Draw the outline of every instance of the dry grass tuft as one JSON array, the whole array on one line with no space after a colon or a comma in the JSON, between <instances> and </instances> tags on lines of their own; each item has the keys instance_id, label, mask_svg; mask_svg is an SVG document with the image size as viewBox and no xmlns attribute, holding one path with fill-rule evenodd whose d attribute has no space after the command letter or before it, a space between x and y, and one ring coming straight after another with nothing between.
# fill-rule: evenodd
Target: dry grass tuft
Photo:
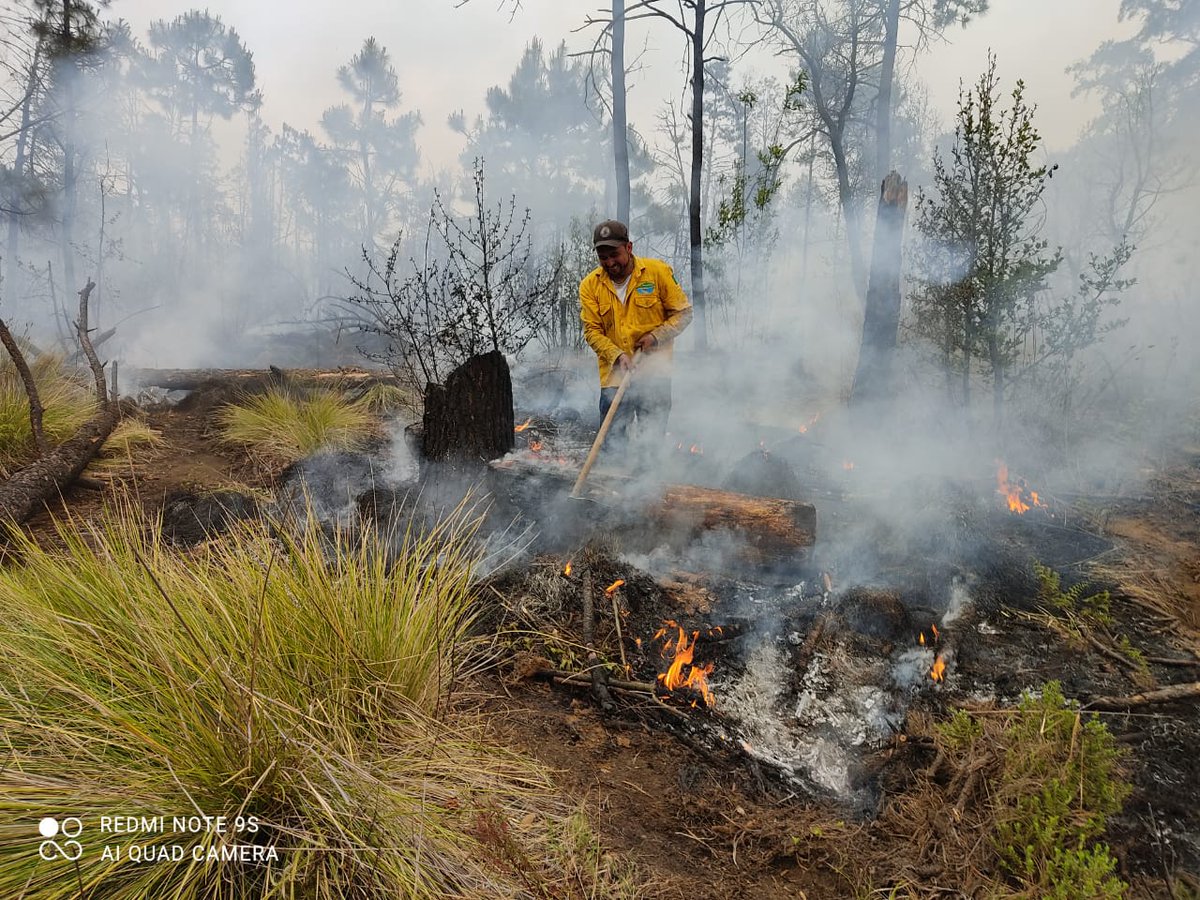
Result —
<instances>
[{"instance_id":1,"label":"dry grass tuft","mask_svg":"<svg viewBox=\"0 0 1200 900\"><path fill-rule=\"evenodd\" d=\"M219 411L218 418L222 440L248 447L253 452L287 465L320 450L355 449L362 446L378 427L377 420L366 403L348 401L340 392L326 388L311 389L302 395L285 389L274 388Z\"/></svg>"},{"instance_id":2,"label":"dry grass tuft","mask_svg":"<svg viewBox=\"0 0 1200 900\"><path fill-rule=\"evenodd\" d=\"M53 446L72 436L95 411L95 396L85 383L75 380L65 368L62 357L41 355L29 364L44 408L43 427L47 439ZM34 458L36 454L30 423L28 398L19 375L6 353L0 362L0 477L4 477Z\"/></svg>"}]
</instances>

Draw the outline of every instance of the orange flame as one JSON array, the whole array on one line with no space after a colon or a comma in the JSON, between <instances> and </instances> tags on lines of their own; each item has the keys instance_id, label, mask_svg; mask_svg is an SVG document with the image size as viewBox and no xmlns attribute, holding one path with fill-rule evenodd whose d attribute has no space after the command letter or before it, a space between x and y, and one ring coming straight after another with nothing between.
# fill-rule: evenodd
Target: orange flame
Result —
<instances>
[{"instance_id":1,"label":"orange flame","mask_svg":"<svg viewBox=\"0 0 1200 900\"><path fill-rule=\"evenodd\" d=\"M936 642L940 640L940 634L939 630L935 624L931 624L931 629L934 640Z\"/></svg>"},{"instance_id":2,"label":"orange flame","mask_svg":"<svg viewBox=\"0 0 1200 900\"><path fill-rule=\"evenodd\" d=\"M537 453L541 451L543 447L543 445L541 441L534 440L529 442L529 448L532 452Z\"/></svg>"},{"instance_id":3,"label":"orange flame","mask_svg":"<svg viewBox=\"0 0 1200 900\"><path fill-rule=\"evenodd\" d=\"M925 636L922 631L919 636L919 643L922 647L926 644Z\"/></svg>"},{"instance_id":4,"label":"orange flame","mask_svg":"<svg viewBox=\"0 0 1200 900\"><path fill-rule=\"evenodd\" d=\"M692 454L699 455L703 455L703 448L697 444L693 444L688 451Z\"/></svg>"},{"instance_id":5,"label":"orange flame","mask_svg":"<svg viewBox=\"0 0 1200 900\"><path fill-rule=\"evenodd\" d=\"M709 663L700 668L692 663L695 645L700 632L693 632L689 640L683 628L672 621L668 621L655 637L667 635L667 627L675 627L679 633L673 644L669 634L663 650L663 657L672 659L667 671L659 675L657 681L670 691L686 688L700 693L706 706L710 707L714 706L714 696L707 682L707 676L713 671L713 664ZM688 671L684 674L685 666Z\"/></svg>"},{"instance_id":6,"label":"orange flame","mask_svg":"<svg viewBox=\"0 0 1200 900\"><path fill-rule=\"evenodd\" d=\"M618 588L625 584L625 580L619 578L606 588L604 592L607 596L611 596Z\"/></svg>"},{"instance_id":7,"label":"orange flame","mask_svg":"<svg viewBox=\"0 0 1200 900\"><path fill-rule=\"evenodd\" d=\"M803 434L807 432L810 427L816 423L820 417L820 413L816 413L804 424L800 425L798 431Z\"/></svg>"},{"instance_id":8,"label":"orange flame","mask_svg":"<svg viewBox=\"0 0 1200 900\"><path fill-rule=\"evenodd\" d=\"M852 471L855 467L855 462L846 460L842 462L842 466L843 470L848 471Z\"/></svg>"},{"instance_id":9,"label":"orange flame","mask_svg":"<svg viewBox=\"0 0 1200 900\"><path fill-rule=\"evenodd\" d=\"M522 425L515 426L514 431L517 432L522 432L529 428L533 419L528 418Z\"/></svg>"},{"instance_id":10,"label":"orange flame","mask_svg":"<svg viewBox=\"0 0 1200 900\"><path fill-rule=\"evenodd\" d=\"M1004 496L1008 507L1011 512L1022 515L1034 507L1048 508L1040 500L1037 492L1030 489L1024 479L1016 477L1010 483L1007 465L1001 460L997 460L998 469L997 474L997 493Z\"/></svg>"},{"instance_id":11,"label":"orange flame","mask_svg":"<svg viewBox=\"0 0 1200 900\"><path fill-rule=\"evenodd\" d=\"M930 676L933 681L940 682L944 681L944 676L946 665L941 653L936 658L934 663L930 671Z\"/></svg>"},{"instance_id":12,"label":"orange flame","mask_svg":"<svg viewBox=\"0 0 1200 900\"><path fill-rule=\"evenodd\" d=\"M568 561L565 565L562 572L563 575L569 577L572 571L572 562Z\"/></svg>"}]
</instances>

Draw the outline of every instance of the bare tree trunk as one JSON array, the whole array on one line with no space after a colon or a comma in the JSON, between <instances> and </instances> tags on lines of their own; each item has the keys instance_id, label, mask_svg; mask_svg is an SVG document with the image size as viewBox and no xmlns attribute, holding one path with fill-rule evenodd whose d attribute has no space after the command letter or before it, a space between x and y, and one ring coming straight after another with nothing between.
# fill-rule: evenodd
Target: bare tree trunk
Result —
<instances>
[{"instance_id":1,"label":"bare tree trunk","mask_svg":"<svg viewBox=\"0 0 1200 900\"><path fill-rule=\"evenodd\" d=\"M43 429L43 418L44 410L35 381L23 354L9 328L2 318L0 320L0 341L8 352L23 383L29 401L31 433L39 455L44 455L50 450Z\"/></svg>"},{"instance_id":2,"label":"bare tree trunk","mask_svg":"<svg viewBox=\"0 0 1200 900\"><path fill-rule=\"evenodd\" d=\"M625 37L625 0L612 0L612 39L611 58L613 146L614 152L617 205L617 219L628 224L630 213L630 178L624 49Z\"/></svg>"},{"instance_id":3,"label":"bare tree trunk","mask_svg":"<svg viewBox=\"0 0 1200 900\"><path fill-rule=\"evenodd\" d=\"M703 146L704 136L703 123L704 101L704 45L706 0L697 0L694 4L694 24L691 32L693 76L692 81L692 152L689 199L689 217L691 296L694 309L696 344L698 350L707 350L707 323L702 250L701 207L701 180L704 157Z\"/></svg>"},{"instance_id":4,"label":"bare tree trunk","mask_svg":"<svg viewBox=\"0 0 1200 900\"><path fill-rule=\"evenodd\" d=\"M511 377L507 363L502 353L493 351L470 359L447 377L445 385L430 384L426 386L422 434L422 454L426 459L483 462L503 456L514 447L514 413Z\"/></svg>"},{"instance_id":5,"label":"bare tree trunk","mask_svg":"<svg viewBox=\"0 0 1200 900\"><path fill-rule=\"evenodd\" d=\"M12 172L13 185L10 197L11 211L9 217L7 244L8 267L4 274L10 296L23 296L22 283L18 275L18 266L21 216L16 213L21 208L20 185L26 167L31 109L40 73L43 43L39 39L30 67L25 96L21 105L21 121L16 143Z\"/></svg>"},{"instance_id":6,"label":"bare tree trunk","mask_svg":"<svg viewBox=\"0 0 1200 900\"><path fill-rule=\"evenodd\" d=\"M894 170L882 182L876 223L871 273L867 294L862 338L857 368L851 395L851 405L886 396L889 392L894 354L897 343L901 301L900 280L902 234L907 202L907 182Z\"/></svg>"},{"instance_id":7,"label":"bare tree trunk","mask_svg":"<svg viewBox=\"0 0 1200 900\"><path fill-rule=\"evenodd\" d=\"M876 138L877 144L876 167L877 177L884 178L891 169L890 155L891 151L890 126L895 64L897 52L900 0L888 0L885 18L884 44L876 111Z\"/></svg>"}]
</instances>

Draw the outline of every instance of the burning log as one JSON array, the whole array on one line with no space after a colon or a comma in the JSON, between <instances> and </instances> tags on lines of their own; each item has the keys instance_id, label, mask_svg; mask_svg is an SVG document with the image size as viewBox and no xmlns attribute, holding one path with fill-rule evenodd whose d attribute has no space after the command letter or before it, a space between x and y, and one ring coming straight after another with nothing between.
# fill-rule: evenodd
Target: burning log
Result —
<instances>
[{"instance_id":1,"label":"burning log","mask_svg":"<svg viewBox=\"0 0 1200 900\"><path fill-rule=\"evenodd\" d=\"M725 531L738 537L733 552L740 562L755 566L795 565L806 560L808 549L815 541L816 511L811 504L798 501L752 496L694 486L674 485L666 488L657 504L647 510L647 519L657 528L659 538L672 543L690 544L700 533Z\"/></svg>"}]
</instances>

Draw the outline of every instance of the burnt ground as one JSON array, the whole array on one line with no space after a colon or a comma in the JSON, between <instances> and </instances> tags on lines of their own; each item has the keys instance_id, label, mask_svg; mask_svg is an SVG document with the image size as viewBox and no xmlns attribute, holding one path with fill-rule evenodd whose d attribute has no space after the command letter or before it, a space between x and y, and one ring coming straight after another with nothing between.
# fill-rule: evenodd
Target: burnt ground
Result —
<instances>
[{"instance_id":1,"label":"burnt ground","mask_svg":"<svg viewBox=\"0 0 1200 900\"><path fill-rule=\"evenodd\" d=\"M647 697L618 696L615 712L602 713L587 688L552 683L506 664L462 688L460 706L483 715L498 738L554 768L562 795L587 810L607 847L637 864L652 892L665 897L844 897L891 884L890 873L909 865L916 849L881 829L872 813L908 787L914 770L930 763L900 729L863 760L862 782L872 787L869 803L847 804L791 783L732 740L715 740L720 716L669 700L673 713ZM975 607L952 630L953 658L945 684L922 686L909 693L908 715L942 717L956 704L1012 703L1023 690L1057 678L1067 696L1087 700L1200 679L1200 667L1150 662L1144 672L1112 656L1042 612L1030 563L1034 558L1063 572L1065 585L1081 579L1110 590L1112 619L1097 643L1111 650L1122 637L1148 657L1195 662L1200 648L1200 447L1182 445L1163 461L1139 496L1061 498L1057 517L1021 518L980 510L927 537L926 546L902 547L879 568L894 569L896 590L913 610L944 610L940 587L948 573L968 581ZM1200 717L1194 700L1102 714L1124 748L1134 791L1106 834L1136 897L1181 897L1200 872L1200 816L1195 799L1200 780ZM236 392L216 387L174 407L149 408L144 415L166 438L166 447L137 455L131 470L113 476L152 510L218 490L269 489L280 473L216 442L211 414ZM674 617L689 628L737 622L747 588L734 580L679 572L671 578L642 576L601 553L596 562L596 582L623 576L630 582L619 595L627 639L643 638L645 653L631 652L630 677L651 679L659 664L648 643L659 621ZM854 502L827 491L818 502L826 533L855 523ZM72 488L62 500L67 512L85 520L98 514L109 492ZM841 635L833 628L831 639L859 653L895 653L892 636ZM718 667L712 680L744 663L741 638L715 644L706 652ZM556 622L568 636L579 625L575 588L561 593ZM528 586L529 572L493 585L510 600ZM971 568L959 570L944 548L971 545ZM954 886L927 872L928 896L954 896ZM540 559L541 584L555 575L564 557ZM812 613L799 613L787 624L808 635L815 623ZM44 513L28 524L35 533L48 535L51 519ZM580 659L558 658L538 664L584 668ZM816 560L836 573L841 560L829 554ZM908 553L926 553L920 566L905 565ZM596 641L613 640L609 628Z\"/></svg>"}]
</instances>

